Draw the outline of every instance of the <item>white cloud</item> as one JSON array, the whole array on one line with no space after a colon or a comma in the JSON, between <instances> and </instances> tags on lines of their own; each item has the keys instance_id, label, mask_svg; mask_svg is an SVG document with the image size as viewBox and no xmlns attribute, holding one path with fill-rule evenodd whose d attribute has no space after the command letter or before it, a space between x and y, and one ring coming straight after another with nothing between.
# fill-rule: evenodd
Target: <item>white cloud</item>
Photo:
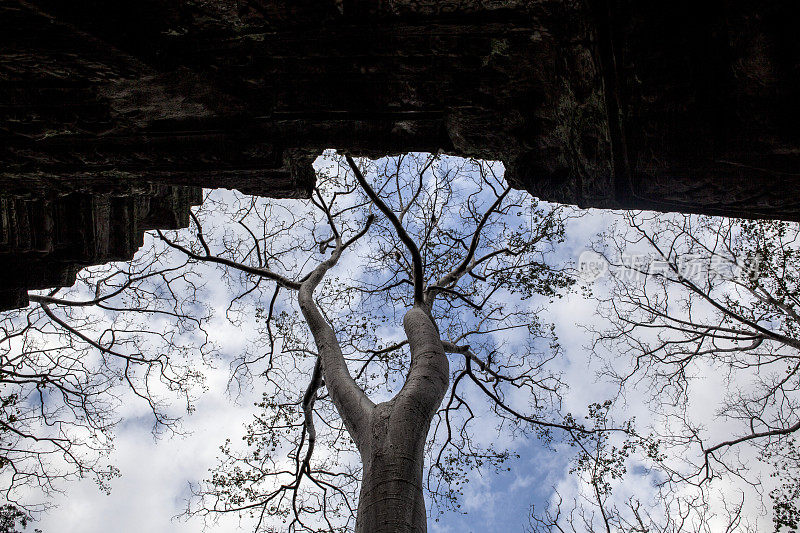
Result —
<instances>
[{"instance_id":1,"label":"white cloud","mask_svg":"<svg viewBox=\"0 0 800 533\"><path fill-rule=\"evenodd\" d=\"M100 492L90 480L69 484L64 495L55 500L58 508L44 516L42 521L36 525L46 533L107 533L113 531L124 533L139 533L197 532L201 530L202 524L199 519L187 521L171 519L183 511L188 493L187 484L207 478L208 469L214 465L221 445L225 439L241 435L252 414L253 394L241 399L238 406L226 396L228 368L209 371L209 390L198 403L197 413L185 419L184 428L188 433L185 437L175 436L154 440L149 432L151 422L147 419L141 424L124 424L116 434L115 449L108 459L121 470L122 477L112 481L112 492L108 496ZM230 533L242 531L237 517L227 516L209 530L218 533Z\"/></svg>"},{"instance_id":2,"label":"white cloud","mask_svg":"<svg viewBox=\"0 0 800 533\"><path fill-rule=\"evenodd\" d=\"M242 315L242 323L234 325L224 318L229 293L217 270L209 268L203 274L216 312L209 328L224 355L215 369L206 369L208 391L198 400L196 413L184 420L187 436L153 440L149 433L150 422L134 423L147 409L129 395L124 398L122 414L128 421L120 425L116 438L116 447L109 460L121 470L123 478L114 480L111 496L100 494L91 481L69 484L66 493L55 502L60 506L36 525L47 533L105 533L109 531L158 533L199 531L204 524L199 520L175 521L171 518L182 512L188 495L187 484L205 479L209 468L215 464L220 445L228 438L237 439L251 418L253 402L259 399L261 390L244 389L235 403L226 395L229 377L228 363L247 349L245 330L256 331L255 317ZM566 500L571 496L588 493L587 485L568 473L566 462L570 450L561 448L554 452L515 439L507 432L498 433L485 402L479 402L475 413L485 417L472 425L476 443L522 452L522 459L512 463L515 470L501 482L496 481L491 470L476 475L465 488L463 507L475 532L505 531L501 516L503 505L526 506L533 501L548 497L552 486L556 487ZM616 387L595 378L605 361L589 355L591 335L577 324L596 324L595 303L574 294L562 299L556 299L546 310L546 315L557 324L557 333L564 351L561 359L555 362L570 387L564 398L564 410L580 415L584 413L588 404L614 397ZM693 389L692 415L707 425L711 436L724 436L726 428L714 421L723 379L711 368L701 370L703 378ZM594 235L615 220L615 215L595 210L572 222L559 258L564 262L575 261ZM631 473L618 488L614 500L620 505L631 493L646 502L655 494L652 475L639 475L636 461L631 461ZM613 413L617 419L636 417L640 422L658 424L659 420L652 417L646 403L649 390L632 389ZM244 529L236 516L224 516L215 524L209 524L208 532L219 533L239 532ZM449 523L464 523L456 515L430 524L431 532L465 531ZM346 256L336 270L352 275L364 271L356 256ZM730 483L720 488L729 495L735 495L738 487ZM464 393L467 398L480 396L473 386ZM516 405L525 405L525 398L514 396L511 401ZM747 510L753 517L761 514L755 506ZM387 332L398 332L397 325L385 328Z\"/></svg>"}]
</instances>

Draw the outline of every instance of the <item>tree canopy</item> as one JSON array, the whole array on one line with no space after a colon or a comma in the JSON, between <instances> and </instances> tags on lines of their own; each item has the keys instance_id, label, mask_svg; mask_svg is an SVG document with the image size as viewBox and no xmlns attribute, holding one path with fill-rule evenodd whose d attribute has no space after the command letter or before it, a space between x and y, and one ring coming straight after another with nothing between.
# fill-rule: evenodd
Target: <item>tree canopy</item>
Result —
<instances>
[{"instance_id":1,"label":"tree canopy","mask_svg":"<svg viewBox=\"0 0 800 533\"><path fill-rule=\"evenodd\" d=\"M596 247L608 269L609 292L598 297L600 314L607 319L594 328L596 353L608 349L612 355L603 374L618 386L622 395L633 389L642 389L655 414L659 440L669 444L669 456L659 462L664 484L673 495L688 484L699 492L735 479L754 495L769 494L775 530L795 530L800 526L797 502L800 497L800 467L796 437L800 422L798 390L800 386L798 283L800 276L800 228L794 223L629 212L614 228L602 234ZM758 462L766 462L768 478L763 480ZM707 408L713 408L713 421L707 418ZM737 512L741 523L742 505Z\"/></svg>"},{"instance_id":2,"label":"tree canopy","mask_svg":"<svg viewBox=\"0 0 800 533\"><path fill-rule=\"evenodd\" d=\"M510 469L515 463L515 442L532 438L554 453L572 456L569 471L579 482L578 494L554 493L546 506L533 507L529 527L535 531L681 531L748 530L751 494L714 501L709 492L734 478L771 497L775 528L798 528L797 359L797 225L695 217L628 214L596 240L592 273L602 279L581 283L565 245L569 225L582 217L576 210L541 203L506 184L500 164L414 153L374 161L330 154L318 164L317 183L310 200L274 200L225 191L209 191L187 230L153 233L134 261L84 269L76 286L31 295L31 307L4 314L0 323L2 487L8 503L1 512L10 529L47 508L47 497L75 477L93 477L104 491L118 472L106 459L128 398L136 399L154 434L181 432L180 417L191 411L203 385L204 366L228 362L232 395L254 388L262 393L243 440L227 439L207 479L194 483L185 515L211 522L229 512L252 517L257 531L424 531L428 520L460 509L462 491L476 471ZM585 413L568 413L561 403L570 386L585 389L596 377L587 372L580 384L564 381L564 347L547 309L578 288L595 299L600 318L587 325L594 344L586 352L605 365L599 377L616 388L616 401L595 397ZM646 470L654 485L639 495L624 492L632 471ZM222 318L239 331L235 350L216 335L211 323ZM626 413L626 400L646 397L651 419L634 421ZM712 420L697 411L699 390L718 407ZM756 456L770 466L774 481L764 482L753 464ZM716 384L712 392L703 389L706 377ZM31 488L44 492L39 500L30 499Z\"/></svg>"},{"instance_id":3,"label":"tree canopy","mask_svg":"<svg viewBox=\"0 0 800 533\"><path fill-rule=\"evenodd\" d=\"M548 365L560 352L552 327L540 318L541 302L559 296L574 283L570 273L548 261L548 252L563 239L565 210L543 206L504 183L501 168L495 164L413 153L376 162L337 158L320 171L313 197L307 202L270 200L236 194L211 194L196 214L190 231L164 235L133 262L85 271L77 288L32 296L33 308L9 317L6 344L9 355L18 349L12 338L28 343L53 336L52 352L87 367L78 376L80 402L71 400L76 388L57 382L16 382L20 394L41 394L40 417L77 404L76 424L63 432L66 446L84 445L99 453L82 458L65 452L70 475L93 473L102 481L116 472L97 468L115 421L113 406L90 402L113 396L113 386L127 386L150 407L156 429L171 427L174 421L162 408L162 393L171 389L190 399L190 380L199 377L189 360L226 347L208 345L203 324L210 311L198 303L211 264L231 293L225 316L238 325L255 316L257 327L244 333L252 340L232 364L232 386L254 385L265 391L242 451L231 442L223 446L223 460L208 481L199 485L190 513L253 512L261 518L282 518L291 530L351 529L364 495L381 490L381 478L358 497L359 482L368 477L363 465L382 461L386 451L365 455L382 416L390 417L396 436L416 434L410 470L421 475L423 456L429 461L423 485L435 509L457 508L460 485L468 481L463 471L477 465L501 466L509 457L509 450L473 438L476 411L492 411L502 431L548 436L550 430L588 431L558 414L562 382ZM36 363L40 351L35 347L21 349L22 367ZM426 520L425 503L419 503L422 526ZM67 366L65 381L73 379L74 368ZM59 374L51 368L35 372L50 376ZM8 485L9 495L20 484L14 479ZM43 467L43 480L57 470ZM97 430L83 437L77 429Z\"/></svg>"}]
</instances>

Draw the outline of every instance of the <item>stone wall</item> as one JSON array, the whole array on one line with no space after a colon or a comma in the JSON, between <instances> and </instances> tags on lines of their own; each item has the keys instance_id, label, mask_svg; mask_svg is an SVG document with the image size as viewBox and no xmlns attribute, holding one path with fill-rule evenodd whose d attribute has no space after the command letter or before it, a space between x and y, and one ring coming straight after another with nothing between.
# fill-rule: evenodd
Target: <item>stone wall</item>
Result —
<instances>
[{"instance_id":1,"label":"stone wall","mask_svg":"<svg viewBox=\"0 0 800 533\"><path fill-rule=\"evenodd\" d=\"M634 0L456 0L452 1L400 0L287 1L271 0L93 0L69 4L56 0L5 0L0 6L0 91L11 105L2 106L4 181L40 172L88 178L102 171L117 171L159 182L234 187L256 193L283 196L307 195L314 177L309 164L321 149L333 147L371 156L421 149L503 160L515 185L545 199L591 207L646 208L747 216L800 219L797 207L800 103L800 40L793 38L800 8L792 0L639 2Z\"/></svg>"},{"instance_id":2,"label":"stone wall","mask_svg":"<svg viewBox=\"0 0 800 533\"><path fill-rule=\"evenodd\" d=\"M727 0L651 2L632 0L151 0L0 0L0 195L30 198L43 188L66 199L77 184L104 192L118 182L157 186L229 187L257 195L307 197L315 181L311 162L326 147L371 156L408 151L442 152L504 161L509 181L543 199L588 207L647 209L800 220L800 39L795 38L800 5L794 0Z\"/></svg>"},{"instance_id":3,"label":"stone wall","mask_svg":"<svg viewBox=\"0 0 800 533\"><path fill-rule=\"evenodd\" d=\"M177 229L189 226L189 208L202 202L202 190L198 188L144 184L119 185L112 191L82 188L69 194L46 194L31 196L16 196L0 193L0 263L4 272L0 279L0 310L27 306L27 291L74 285L79 270L87 266L131 259L143 243L144 232L153 229Z\"/></svg>"}]
</instances>

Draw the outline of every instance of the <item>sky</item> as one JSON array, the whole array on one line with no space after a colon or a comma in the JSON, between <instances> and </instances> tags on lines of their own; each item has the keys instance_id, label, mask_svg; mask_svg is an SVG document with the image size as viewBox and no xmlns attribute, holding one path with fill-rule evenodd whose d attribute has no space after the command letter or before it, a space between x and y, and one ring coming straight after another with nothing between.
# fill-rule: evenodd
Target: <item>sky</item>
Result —
<instances>
[{"instance_id":1,"label":"sky","mask_svg":"<svg viewBox=\"0 0 800 533\"><path fill-rule=\"evenodd\" d=\"M248 531L249 519L228 515L210 521L197 517L188 519L180 516L191 493L190 484L204 480L219 456L219 447L227 437L236 443L255 410L253 406L262 392L256 388L238 390L234 397L228 387L230 375L228 365L221 361L215 368L205 368L207 390L198 399L195 412L183 420L183 435L153 437L150 430L152 422L135 402L123 402L122 422L115 432L114 449L108 460L121 470L121 477L113 480L110 494L103 494L90 479L63 485L63 493L55 498L55 508L43 515L35 525L45 533L170 532L193 532L226 533ZM466 532L498 533L524 530L532 504L542 509L557 487L562 495L576 494L583 489L569 472L568 453L564 450L549 450L535 440L520 440L507 443L520 457L509 464L510 470L498 473L491 471L473 472L461 502L461 512L430 517L429 530L433 533ZM583 413L589 403L610 398L615 394L614 386L595 377L603 362L588 355L591 336L583 326L597 324L596 304L577 291L548 305L547 315L555 324L564 352L558 363L570 388L564 399L564 411ZM559 247L554 262L575 263L598 233L620 218L619 214L597 210L589 210L570 222L565 243ZM232 359L242 348L242 326L231 325L219 311L210 328L218 345L223 346L223 361ZM615 409L617 415L647 420L649 415L643 399L647 391L633 391ZM642 495L652 492L652 477L648 472L632 468L621 494L633 492ZM227 293L223 284L207 278L218 311L222 310ZM478 437L488 443L498 438L490 420L477 426ZM707 408L703 417L713 421L713 403L700 395L695 406L698 413ZM720 386L710 374L705 390L711 391Z\"/></svg>"},{"instance_id":2,"label":"sky","mask_svg":"<svg viewBox=\"0 0 800 533\"><path fill-rule=\"evenodd\" d=\"M196 412L184 419L185 436L153 438L150 432L151 421L142 413L121 425L116 432L114 451L108 460L121 470L122 476L114 480L110 495L102 494L91 480L68 484L64 494L56 500L57 508L44 516L36 526L45 532L74 533L107 533L110 523L120 533L147 531L151 533L196 532L205 526L207 532L228 533L247 531L236 516L223 517L218 523L205 524L199 519L175 518L184 510L189 493L188 484L205 478L218 456L219 447L226 438L244 434L243 428L254 412L253 405L261 393L256 389L246 390L241 397L232 398L227 389L229 370L224 364L208 373L207 389L197 404ZM449 513L431 521L428 529L433 533L462 532L495 532L520 531L527 522L531 504L545 501L553 487L565 477L566 461L541 448L534 442L521 442L515 449L521 457L512 463L512 471L475 473L465 492L461 507L465 514ZM553 311L563 331L569 373L576 370L580 381L585 377L583 346L589 340L582 334L577 337L570 321L578 318L591 319L593 305L574 297L556 303ZM234 352L241 337L239 330L220 318L211 328L218 336L218 342ZM576 242L589 236L605 215L597 211L572 229L576 251L584 249ZM577 411L596 398L592 394L572 400ZM490 441L496 436L489 418L485 440Z\"/></svg>"}]
</instances>

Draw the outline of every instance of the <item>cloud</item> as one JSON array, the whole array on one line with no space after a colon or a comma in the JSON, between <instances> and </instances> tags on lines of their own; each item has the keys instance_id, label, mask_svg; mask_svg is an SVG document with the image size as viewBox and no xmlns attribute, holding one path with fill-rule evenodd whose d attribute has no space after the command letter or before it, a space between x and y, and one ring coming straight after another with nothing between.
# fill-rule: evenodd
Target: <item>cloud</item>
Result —
<instances>
[{"instance_id":1,"label":"cloud","mask_svg":"<svg viewBox=\"0 0 800 533\"><path fill-rule=\"evenodd\" d=\"M214 465L221 444L228 438L241 435L245 424L251 420L253 394L236 404L226 394L228 372L226 368L209 371L209 390L198 403L197 413L185 419L184 427L188 435L167 437L154 440L150 433L150 421L124 424L117 433L114 451L108 459L121 470L122 477L113 481L111 495L102 494L90 479L70 484L63 495L55 500L58 508L43 516L42 522L35 524L46 533L107 533L111 531L122 533L139 533L198 532L203 525L199 519L187 521L171 519L183 511L189 482L196 482L206 477L209 468ZM242 531L238 518L230 515L208 529L216 533L230 533Z\"/></svg>"},{"instance_id":2,"label":"cloud","mask_svg":"<svg viewBox=\"0 0 800 533\"><path fill-rule=\"evenodd\" d=\"M247 530L235 515L220 517L217 523L204 524L198 517L185 522L171 519L183 511L189 483L203 480L216 461L220 446L227 437L236 442L252 415L254 402L260 399L261 390L244 388L234 402L228 395L229 363L248 348L244 332L257 330L255 316L239 315L241 322L232 325L225 317L230 291L215 268L205 268L203 275L215 315L208 328L223 354L216 368L205 368L208 391L198 399L196 414L186 418L183 426L187 434L153 440L145 407L130 394L122 397L124 423L119 426L110 461L122 471L122 478L113 481L111 496L101 494L90 480L70 484L55 503L60 506L37 524L45 533L170 532L197 532L206 524L210 533L232 533ZM522 457L509 463L511 471L496 473L491 469L475 472L464 490L463 509L469 516L451 513L430 524L432 533L479 531L488 533L522 529L531 503L539 507L552 496L551 487L556 487L564 498L588 494L589 486L568 472L571 449L558 446L552 451L534 440L523 440L506 431L498 433L495 420L485 402L477 402L476 414L483 417L472 425L476 444L509 449ZM576 293L548 304L542 315L555 323L563 354L554 364L570 387L564 396L563 409L581 417L588 404L616 396L616 386L596 378L606 361L590 354L591 334L578 325L597 325L596 303ZM576 260L595 234L619 218L614 214L593 209L570 223L566 242L552 262L563 264ZM699 370L703 380L697 382L691 407L693 416L708 427L711 436L725 435L725 428L715 421L717 393L723 386L723 378L710 367ZM613 501L621 506L630 494L650 503L655 495L654 475L633 458L629 465L630 475L616 487ZM641 422L661 423L651 415L646 402L650 390L633 388L612 412L618 420L635 417ZM334 273L358 274L365 270L355 255L345 257ZM728 497L736 495L738 487L732 484L720 487ZM465 398L476 399L481 394L473 387L465 391ZM526 398L515 394L510 401L523 407ZM396 326L386 326L385 332L398 331ZM747 511L757 517L760 512L754 507Z\"/></svg>"}]
</instances>

